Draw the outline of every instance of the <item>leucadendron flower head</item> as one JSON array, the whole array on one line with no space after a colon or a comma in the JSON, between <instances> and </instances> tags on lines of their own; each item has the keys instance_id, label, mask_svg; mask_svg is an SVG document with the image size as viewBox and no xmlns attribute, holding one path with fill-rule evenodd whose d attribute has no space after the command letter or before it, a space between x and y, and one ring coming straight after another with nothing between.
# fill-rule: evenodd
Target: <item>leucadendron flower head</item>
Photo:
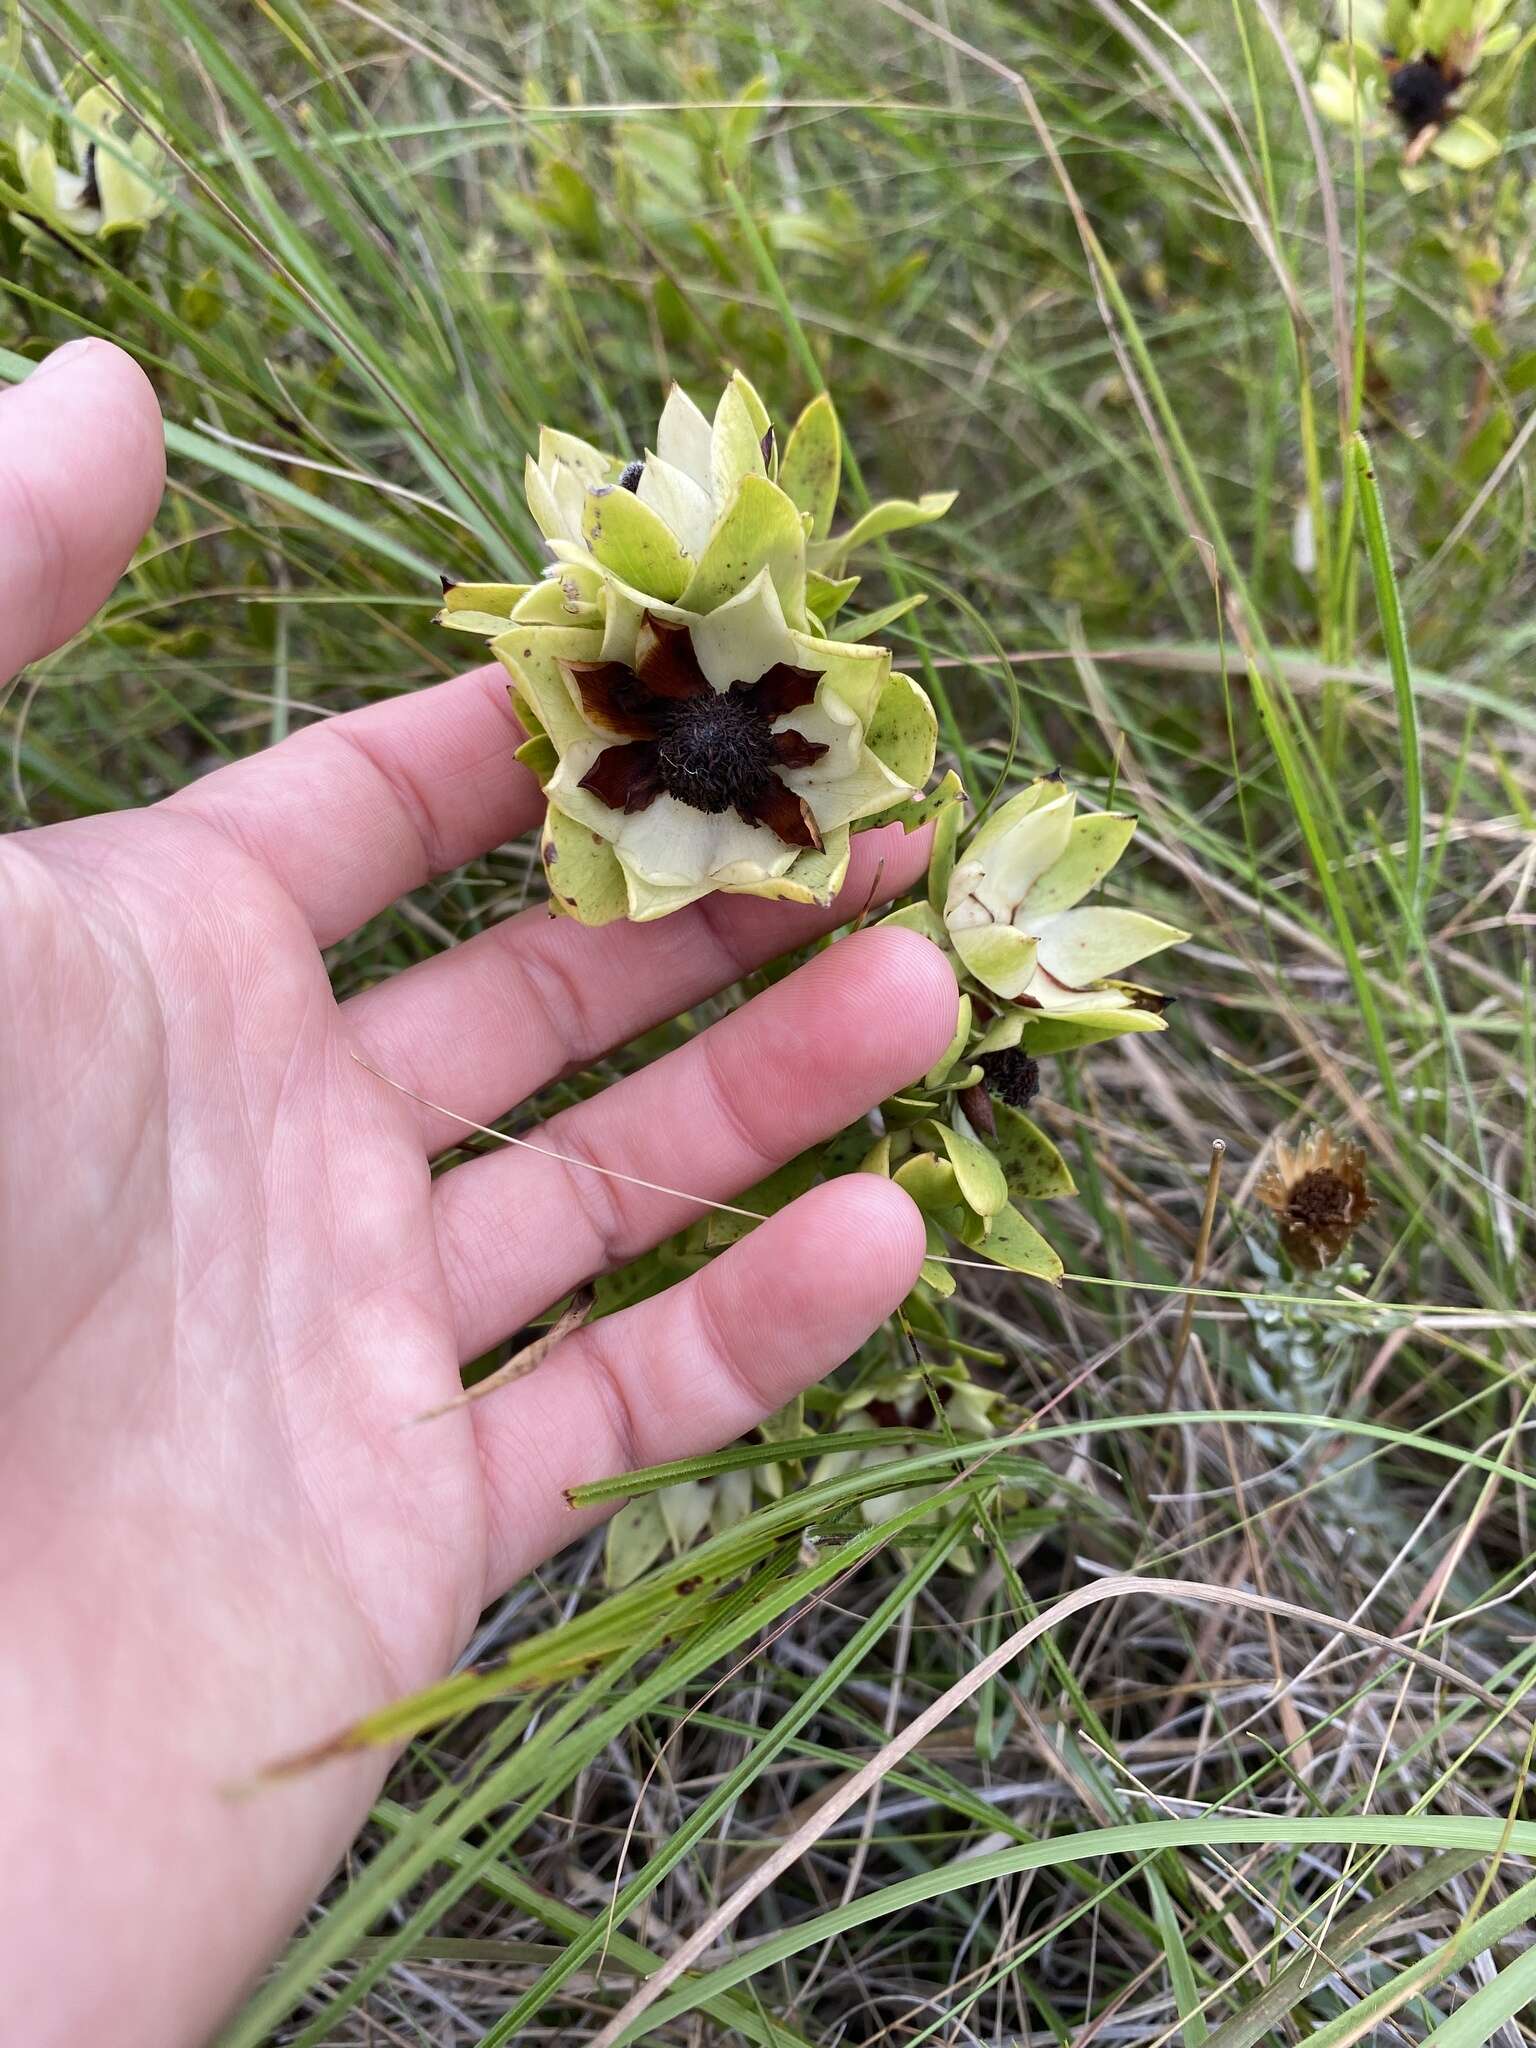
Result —
<instances>
[{"instance_id":1,"label":"leucadendron flower head","mask_svg":"<svg viewBox=\"0 0 1536 2048\"><path fill-rule=\"evenodd\" d=\"M1347 10L1346 39L1327 48L1312 83L1314 101L1327 119L1377 137L1396 132L1402 141L1405 182L1412 186L1424 183L1421 161L1430 155L1453 170L1474 171L1496 158L1503 148L1509 98L1527 45L1516 22L1505 19L1511 0L1354 0Z\"/></svg>"},{"instance_id":2,"label":"leucadendron flower head","mask_svg":"<svg viewBox=\"0 0 1536 2048\"><path fill-rule=\"evenodd\" d=\"M966 1049L1005 1098L1027 1095L1032 1080L1025 1060L1129 1032L1161 1031L1167 998L1119 976L1142 958L1187 938L1188 932L1137 911L1086 900L1114 868L1137 826L1126 814L1079 812L1076 795L1055 775L1037 779L998 808L957 852L940 828L930 872L930 903L896 913L894 920L916 925L953 954L962 986L984 1027ZM996 1062L994 1054L1020 1052L1021 1061Z\"/></svg>"},{"instance_id":3,"label":"leucadendron flower head","mask_svg":"<svg viewBox=\"0 0 1536 2048\"><path fill-rule=\"evenodd\" d=\"M529 740L519 755L539 778L550 804L542 848L554 905L587 923L658 918L719 890L826 905L846 874L851 827L914 800L933 771L936 721L926 695L873 643L825 637L825 623L857 581L834 576L858 541L939 515L949 496L877 507L845 535L829 536L840 471L840 435L829 400L813 401L791 434L781 459L760 398L738 373L725 388L712 423L675 387L665 406L654 451L629 461L547 428L525 474L530 508L555 559L536 585L445 585L444 624L485 636L506 668Z\"/></svg>"},{"instance_id":4,"label":"leucadendron flower head","mask_svg":"<svg viewBox=\"0 0 1536 2048\"><path fill-rule=\"evenodd\" d=\"M50 121L29 109L13 121L7 138L13 151L21 191L9 209L24 228L60 230L84 239L141 230L156 218L166 206L164 153L152 135L131 118L111 84L92 84L74 101L67 118Z\"/></svg>"}]
</instances>

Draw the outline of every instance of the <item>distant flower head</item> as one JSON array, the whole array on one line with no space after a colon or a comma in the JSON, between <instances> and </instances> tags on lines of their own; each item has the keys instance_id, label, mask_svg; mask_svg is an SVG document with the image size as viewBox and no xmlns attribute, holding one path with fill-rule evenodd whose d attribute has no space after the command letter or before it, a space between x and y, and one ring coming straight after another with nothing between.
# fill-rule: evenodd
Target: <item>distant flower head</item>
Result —
<instances>
[{"instance_id":1,"label":"distant flower head","mask_svg":"<svg viewBox=\"0 0 1536 2048\"><path fill-rule=\"evenodd\" d=\"M1492 61L1506 55L1515 66L1523 53L1518 24L1503 20L1511 0L1352 0L1344 27L1351 39L1331 45L1316 70L1312 96L1326 119L1378 138L1397 133L1402 140L1405 182L1421 185L1427 173L1416 168L1429 155L1453 170L1473 171L1500 155L1506 140L1492 125L1511 82Z\"/></svg>"},{"instance_id":2,"label":"distant flower head","mask_svg":"<svg viewBox=\"0 0 1536 2048\"><path fill-rule=\"evenodd\" d=\"M143 229L165 209L165 156L155 138L131 117L110 85L92 85L73 105L60 138L49 137L46 123L34 124L31 116L16 121L9 138L14 150L24 201L12 210L24 225L65 230L82 238Z\"/></svg>"},{"instance_id":3,"label":"distant flower head","mask_svg":"<svg viewBox=\"0 0 1536 2048\"><path fill-rule=\"evenodd\" d=\"M1298 1146L1276 1143L1270 1163L1254 1189L1258 1200L1277 1217L1282 1246L1294 1265L1310 1271L1322 1270L1342 1257L1354 1234L1376 1206L1366 1186L1364 1149L1316 1128Z\"/></svg>"}]
</instances>

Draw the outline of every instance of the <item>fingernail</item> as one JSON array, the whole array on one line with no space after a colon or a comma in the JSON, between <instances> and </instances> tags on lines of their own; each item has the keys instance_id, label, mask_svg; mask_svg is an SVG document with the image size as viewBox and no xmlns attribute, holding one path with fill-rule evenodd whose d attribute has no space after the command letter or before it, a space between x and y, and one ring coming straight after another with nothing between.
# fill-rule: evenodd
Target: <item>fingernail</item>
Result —
<instances>
[{"instance_id":1,"label":"fingernail","mask_svg":"<svg viewBox=\"0 0 1536 2048\"><path fill-rule=\"evenodd\" d=\"M59 368L78 360L87 352L99 345L95 337L81 337L66 343L51 353L33 373L33 380L49 375Z\"/></svg>"}]
</instances>

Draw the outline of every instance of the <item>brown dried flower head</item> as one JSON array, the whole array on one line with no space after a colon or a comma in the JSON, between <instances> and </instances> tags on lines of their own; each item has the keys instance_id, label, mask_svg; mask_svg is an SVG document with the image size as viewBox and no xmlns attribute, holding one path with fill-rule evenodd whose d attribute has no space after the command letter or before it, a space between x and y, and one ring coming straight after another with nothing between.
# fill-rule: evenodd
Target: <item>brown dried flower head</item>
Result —
<instances>
[{"instance_id":1,"label":"brown dried flower head","mask_svg":"<svg viewBox=\"0 0 1536 2048\"><path fill-rule=\"evenodd\" d=\"M1325 1129L1315 1129L1296 1147L1277 1141L1271 1161L1255 1188L1256 1197L1278 1218L1282 1246L1294 1265L1315 1272L1341 1258L1354 1234L1376 1206L1366 1187L1364 1149L1339 1139Z\"/></svg>"}]
</instances>

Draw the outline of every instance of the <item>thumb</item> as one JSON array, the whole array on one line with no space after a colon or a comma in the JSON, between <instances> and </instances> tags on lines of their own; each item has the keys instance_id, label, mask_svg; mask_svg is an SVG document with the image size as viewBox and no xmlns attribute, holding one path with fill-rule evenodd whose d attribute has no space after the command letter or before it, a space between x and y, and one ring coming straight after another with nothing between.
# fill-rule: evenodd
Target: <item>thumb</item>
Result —
<instances>
[{"instance_id":1,"label":"thumb","mask_svg":"<svg viewBox=\"0 0 1536 2048\"><path fill-rule=\"evenodd\" d=\"M63 643L103 605L157 511L164 481L164 443L158 404L147 378L129 356L109 342L92 339L71 342L51 355L24 383L0 395L0 680Z\"/></svg>"}]
</instances>

